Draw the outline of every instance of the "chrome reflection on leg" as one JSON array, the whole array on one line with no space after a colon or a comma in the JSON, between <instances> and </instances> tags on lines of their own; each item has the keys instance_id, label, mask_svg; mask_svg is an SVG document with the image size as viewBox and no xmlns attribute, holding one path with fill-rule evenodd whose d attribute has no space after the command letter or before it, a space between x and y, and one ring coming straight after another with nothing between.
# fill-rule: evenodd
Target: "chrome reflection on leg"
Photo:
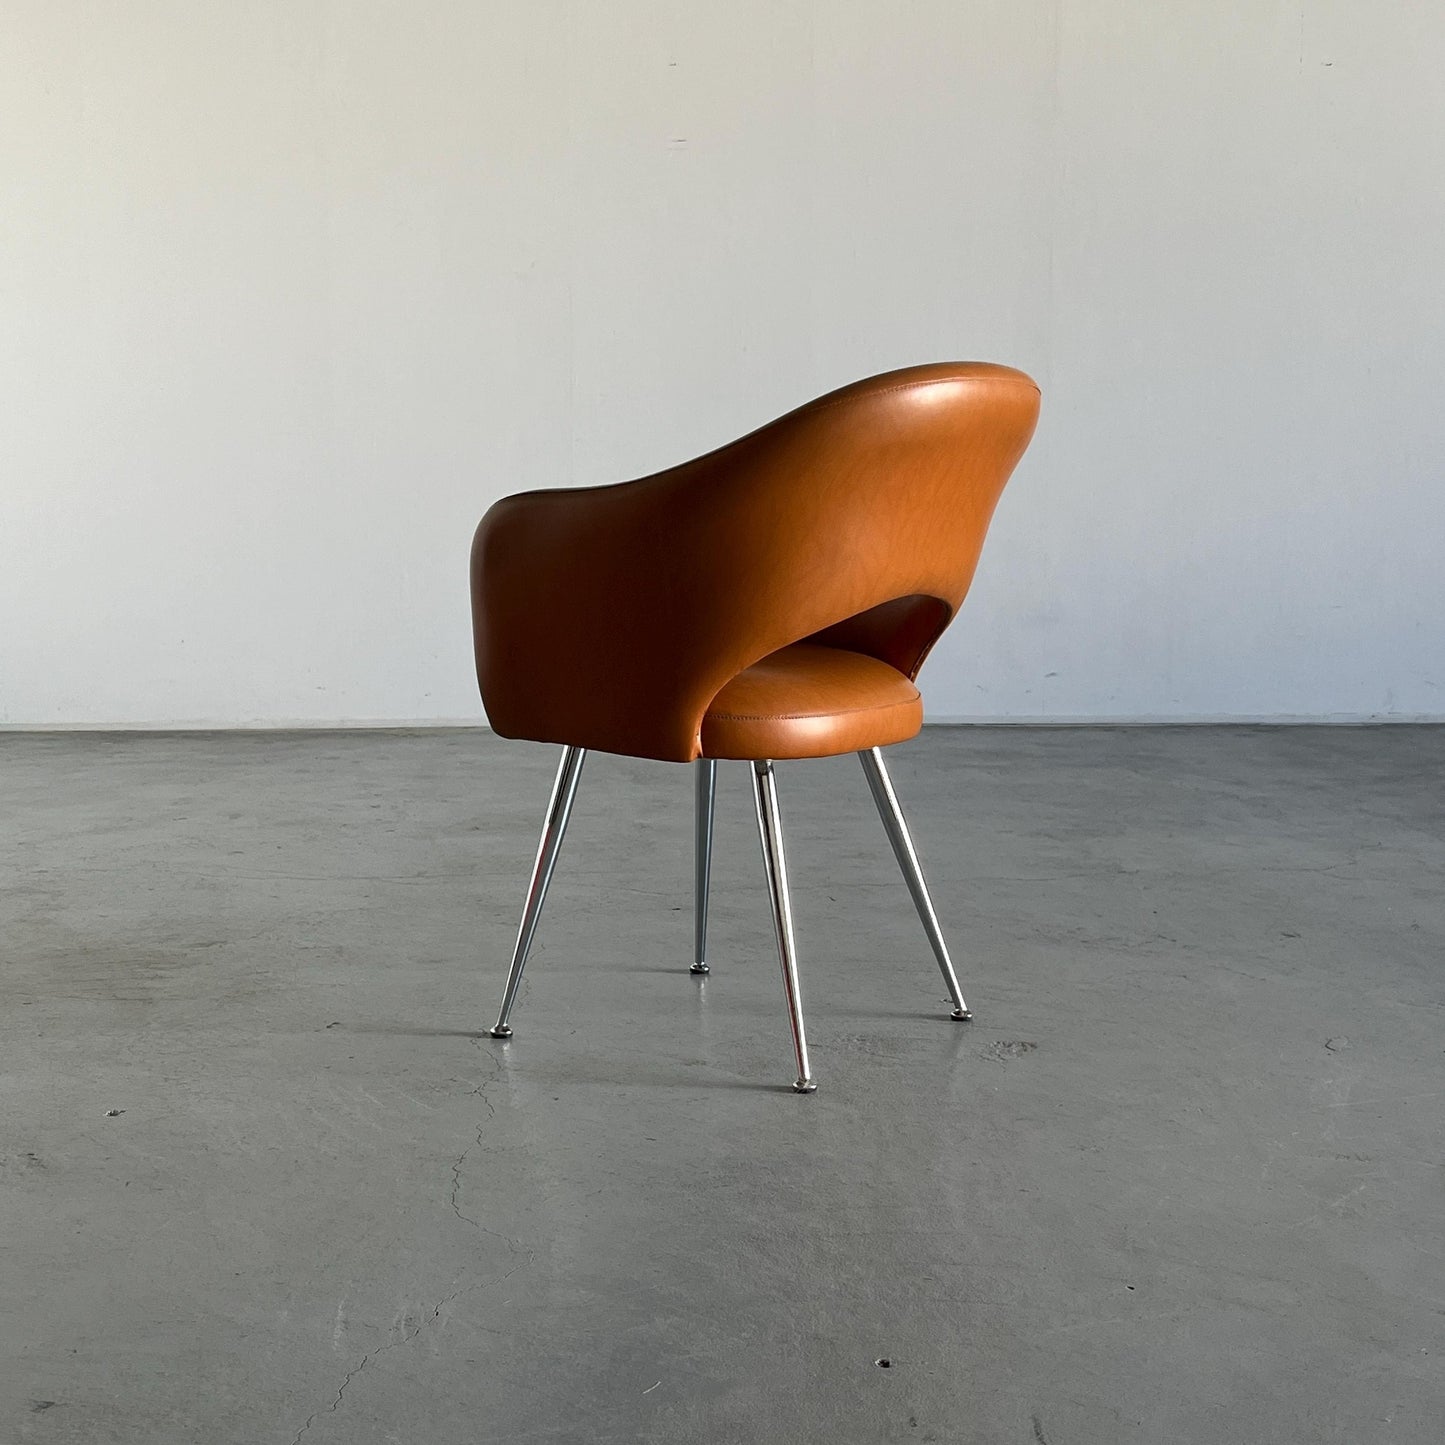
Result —
<instances>
[{"instance_id":1,"label":"chrome reflection on leg","mask_svg":"<svg viewBox=\"0 0 1445 1445\"><path fill-rule=\"evenodd\" d=\"M709 892L715 809L717 762L713 759L699 759L695 765L695 960L689 970L696 975L706 975L709 971L706 955Z\"/></svg>"},{"instance_id":2,"label":"chrome reflection on leg","mask_svg":"<svg viewBox=\"0 0 1445 1445\"><path fill-rule=\"evenodd\" d=\"M754 762L754 793L762 848L794 1046L798 1076L792 1087L799 1093L813 1092L817 1086L811 1075L806 1041L781 823L773 766L767 759Z\"/></svg>"},{"instance_id":3,"label":"chrome reflection on leg","mask_svg":"<svg viewBox=\"0 0 1445 1445\"><path fill-rule=\"evenodd\" d=\"M972 1018L972 1012L966 1006L903 813L899 804L880 750L874 748L858 754L877 808L953 1003L952 1017L963 1022Z\"/></svg>"},{"instance_id":4,"label":"chrome reflection on leg","mask_svg":"<svg viewBox=\"0 0 1445 1445\"><path fill-rule=\"evenodd\" d=\"M508 1022L568 822L586 753L584 749L569 746L563 750L547 811L515 946L500 1012L490 1035L505 1040L513 1034Z\"/></svg>"}]
</instances>

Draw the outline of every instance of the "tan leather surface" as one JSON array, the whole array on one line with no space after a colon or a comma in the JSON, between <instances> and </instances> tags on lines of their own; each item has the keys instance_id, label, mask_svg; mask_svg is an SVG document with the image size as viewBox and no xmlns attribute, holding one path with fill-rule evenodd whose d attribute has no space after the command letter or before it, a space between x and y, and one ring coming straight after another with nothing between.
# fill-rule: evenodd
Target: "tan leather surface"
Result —
<instances>
[{"instance_id":1,"label":"tan leather surface","mask_svg":"<svg viewBox=\"0 0 1445 1445\"><path fill-rule=\"evenodd\" d=\"M1040 401L1036 385L1019 371L982 363L943 363L884 374L834 392L725 447L660 474L614 486L529 492L497 502L478 527L471 560L477 673L489 720L501 735L686 762L702 755L704 717L731 681L781 649L806 640L869 656L911 679L968 590L997 497L1032 436ZM855 747L842 723L819 731L812 752L774 755L823 755Z\"/></svg>"},{"instance_id":2,"label":"tan leather surface","mask_svg":"<svg viewBox=\"0 0 1445 1445\"><path fill-rule=\"evenodd\" d=\"M815 643L797 643L778 651L749 667L725 684L704 715L701 731L702 755L709 758L770 759L817 757L888 745L915 736L923 723L921 694L910 680L890 665L865 655Z\"/></svg>"}]
</instances>

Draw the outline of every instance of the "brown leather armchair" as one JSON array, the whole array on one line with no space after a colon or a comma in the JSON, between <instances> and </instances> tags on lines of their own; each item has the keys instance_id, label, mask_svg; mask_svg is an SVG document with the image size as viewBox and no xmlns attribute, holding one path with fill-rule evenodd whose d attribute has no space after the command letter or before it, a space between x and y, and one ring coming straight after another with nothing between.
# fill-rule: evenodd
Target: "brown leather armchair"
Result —
<instances>
[{"instance_id":1,"label":"brown leather armchair","mask_svg":"<svg viewBox=\"0 0 1445 1445\"><path fill-rule=\"evenodd\" d=\"M796 1090L812 1091L772 760L857 752L954 1003L953 1018L970 1018L879 748L914 736L922 725L922 701L913 679L968 590L995 502L1034 432L1039 390L1021 371L983 363L943 363L886 373L831 393L725 447L662 473L620 485L532 492L503 499L490 509L477 531L471 560L477 675L490 722L501 736L561 744L563 751L493 1037L511 1037L508 1022L588 749L696 765L696 974L705 974L707 903L717 759L749 759L797 1062Z\"/></svg>"}]
</instances>

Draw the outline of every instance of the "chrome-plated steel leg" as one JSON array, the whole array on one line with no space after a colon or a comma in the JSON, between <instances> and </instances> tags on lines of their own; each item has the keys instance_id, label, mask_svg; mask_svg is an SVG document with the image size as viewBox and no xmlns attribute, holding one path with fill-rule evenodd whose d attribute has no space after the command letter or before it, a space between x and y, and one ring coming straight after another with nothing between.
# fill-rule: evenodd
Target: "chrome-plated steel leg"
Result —
<instances>
[{"instance_id":1,"label":"chrome-plated steel leg","mask_svg":"<svg viewBox=\"0 0 1445 1445\"><path fill-rule=\"evenodd\" d=\"M954 1005L951 1017L965 1022L973 1016L965 1003L904 816L900 807L881 753L876 747L858 754L876 805L898 862Z\"/></svg>"},{"instance_id":2,"label":"chrome-plated steel leg","mask_svg":"<svg viewBox=\"0 0 1445 1445\"><path fill-rule=\"evenodd\" d=\"M816 1081L811 1077L804 1024L781 822L772 761L754 761L754 790L761 842L786 995L798 1074L793 1086L796 1091L806 1093L816 1089Z\"/></svg>"},{"instance_id":3,"label":"chrome-plated steel leg","mask_svg":"<svg viewBox=\"0 0 1445 1445\"><path fill-rule=\"evenodd\" d=\"M695 958L690 970L694 975L706 975L709 971L706 954L709 890L715 804L717 763L715 759L699 759L695 766Z\"/></svg>"},{"instance_id":4,"label":"chrome-plated steel leg","mask_svg":"<svg viewBox=\"0 0 1445 1445\"><path fill-rule=\"evenodd\" d=\"M504 1040L513 1034L508 1022L569 818L586 753L584 749L569 746L563 750L547 811L515 945L501 1008L491 1036Z\"/></svg>"}]
</instances>

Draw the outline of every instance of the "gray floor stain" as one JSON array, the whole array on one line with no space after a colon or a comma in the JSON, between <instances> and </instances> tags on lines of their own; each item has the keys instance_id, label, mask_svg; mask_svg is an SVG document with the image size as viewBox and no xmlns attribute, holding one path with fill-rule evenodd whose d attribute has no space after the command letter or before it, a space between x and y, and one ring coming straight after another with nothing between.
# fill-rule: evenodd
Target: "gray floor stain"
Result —
<instances>
[{"instance_id":1,"label":"gray floor stain","mask_svg":"<svg viewBox=\"0 0 1445 1445\"><path fill-rule=\"evenodd\" d=\"M995 1062L1002 1062L1023 1057L1037 1049L1037 1042L1016 1040L995 1040L988 1045L984 1051L984 1057Z\"/></svg>"}]
</instances>

